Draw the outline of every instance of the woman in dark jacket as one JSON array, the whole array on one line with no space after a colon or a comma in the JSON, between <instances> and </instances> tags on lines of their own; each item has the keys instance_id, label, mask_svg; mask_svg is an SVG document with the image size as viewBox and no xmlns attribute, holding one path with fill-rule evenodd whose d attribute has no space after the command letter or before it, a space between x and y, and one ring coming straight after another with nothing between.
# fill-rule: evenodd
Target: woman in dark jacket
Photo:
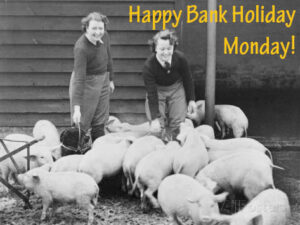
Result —
<instances>
[{"instance_id":1,"label":"woman in dark jacket","mask_svg":"<svg viewBox=\"0 0 300 225\"><path fill-rule=\"evenodd\" d=\"M196 110L194 86L187 60L183 53L175 49L178 43L177 38L171 30L165 30L157 33L150 42L153 53L145 62L143 70L143 76L147 93L146 106L146 113L149 120L152 121L159 120L161 125L162 131L166 130L168 139L175 139L178 132L180 123L184 122L187 112L191 113Z\"/></svg>"}]
</instances>

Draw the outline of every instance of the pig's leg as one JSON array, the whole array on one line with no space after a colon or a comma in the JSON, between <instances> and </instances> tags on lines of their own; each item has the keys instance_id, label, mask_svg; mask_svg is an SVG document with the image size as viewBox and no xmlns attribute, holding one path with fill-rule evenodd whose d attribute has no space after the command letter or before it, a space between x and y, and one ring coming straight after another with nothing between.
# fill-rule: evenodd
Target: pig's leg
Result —
<instances>
[{"instance_id":1,"label":"pig's leg","mask_svg":"<svg viewBox=\"0 0 300 225\"><path fill-rule=\"evenodd\" d=\"M1 169L1 173L4 180L8 182L9 175L10 173L9 169L7 165L3 165Z\"/></svg>"},{"instance_id":2,"label":"pig's leg","mask_svg":"<svg viewBox=\"0 0 300 225\"><path fill-rule=\"evenodd\" d=\"M145 196L147 196L151 203L154 208L158 208L160 207L158 202L157 200L153 195L153 193L158 189L156 188L151 188L147 187L149 188L145 191Z\"/></svg>"},{"instance_id":3,"label":"pig's leg","mask_svg":"<svg viewBox=\"0 0 300 225\"><path fill-rule=\"evenodd\" d=\"M122 190L125 194L127 191L128 190L130 189L126 187L129 187L129 180L127 176L125 176L125 173L122 173L122 184L121 188L122 186Z\"/></svg>"},{"instance_id":4,"label":"pig's leg","mask_svg":"<svg viewBox=\"0 0 300 225\"><path fill-rule=\"evenodd\" d=\"M235 126L232 127L233 135L235 138L239 138L243 136L244 130L243 128Z\"/></svg>"},{"instance_id":5,"label":"pig's leg","mask_svg":"<svg viewBox=\"0 0 300 225\"><path fill-rule=\"evenodd\" d=\"M90 204L89 203L88 212L88 225L92 225L92 224L94 220L94 205Z\"/></svg>"},{"instance_id":6,"label":"pig's leg","mask_svg":"<svg viewBox=\"0 0 300 225\"><path fill-rule=\"evenodd\" d=\"M170 216L169 217L169 221L174 225L183 225L177 217L176 215L172 215Z\"/></svg>"},{"instance_id":7,"label":"pig's leg","mask_svg":"<svg viewBox=\"0 0 300 225\"><path fill-rule=\"evenodd\" d=\"M88 225L92 225L94 218L94 210L95 206L91 203L95 201L93 200L91 200L90 197L84 196L81 197L76 200L76 202L80 207L88 210Z\"/></svg>"},{"instance_id":8,"label":"pig's leg","mask_svg":"<svg viewBox=\"0 0 300 225\"><path fill-rule=\"evenodd\" d=\"M224 123L220 123L221 129L221 138L224 139L226 135L226 127Z\"/></svg>"},{"instance_id":9,"label":"pig's leg","mask_svg":"<svg viewBox=\"0 0 300 225\"><path fill-rule=\"evenodd\" d=\"M46 219L46 212L52 202L52 200L51 196L44 196L42 202L43 206L41 218L42 221Z\"/></svg>"}]
</instances>

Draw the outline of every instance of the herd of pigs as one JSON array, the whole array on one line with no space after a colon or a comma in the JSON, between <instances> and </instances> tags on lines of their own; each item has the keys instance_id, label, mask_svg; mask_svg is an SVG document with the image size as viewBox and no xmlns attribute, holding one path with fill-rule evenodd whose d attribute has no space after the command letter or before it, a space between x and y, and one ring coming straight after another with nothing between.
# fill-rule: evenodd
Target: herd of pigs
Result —
<instances>
[{"instance_id":1,"label":"herd of pigs","mask_svg":"<svg viewBox=\"0 0 300 225\"><path fill-rule=\"evenodd\" d=\"M215 139L214 129L207 125L200 125L205 117L204 101L197 102L198 111L181 124L179 133L176 140L165 141L160 139L151 131L148 123L134 125L120 122L117 117L110 116L105 135L95 140L90 150L83 154L73 154L62 156L60 139L57 129L50 121L41 120L36 123L33 129L33 136L22 134L10 134L5 137L5 143L10 151L23 146L24 142L13 142L8 140L14 140L30 142L34 139L43 139L31 147L30 156L30 170L26 172L27 166L27 155L25 150L16 154L14 158L19 168L18 172L10 159L3 160L0 165L1 176L7 181L20 185L42 198L42 211L41 220L45 220L47 210L50 205L55 209L54 201L65 203L74 202L88 211L88 224L92 225L94 218L94 210L99 197L99 185L103 178L110 177L122 171L122 190L130 195L141 197L141 209L161 208L172 224L182 225L180 217L190 218L194 224L231 225L285 225L290 215L289 201L286 194L280 190L275 188L273 178L273 168L283 169L273 164L271 153L264 145L254 139L242 136L247 135L248 119L239 107L228 105L215 105L215 122L223 138L231 133L234 138L223 139ZM231 215L224 215L220 213L218 203L222 202L229 198L234 199L240 192L247 198L248 204L240 211ZM6 153L0 145L0 156Z\"/></svg>"}]
</instances>

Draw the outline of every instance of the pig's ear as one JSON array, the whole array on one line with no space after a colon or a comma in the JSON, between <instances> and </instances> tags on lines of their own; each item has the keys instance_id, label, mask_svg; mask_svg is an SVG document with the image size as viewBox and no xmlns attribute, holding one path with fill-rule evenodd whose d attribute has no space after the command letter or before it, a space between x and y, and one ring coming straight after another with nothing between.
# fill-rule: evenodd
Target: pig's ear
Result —
<instances>
[{"instance_id":1,"label":"pig's ear","mask_svg":"<svg viewBox=\"0 0 300 225\"><path fill-rule=\"evenodd\" d=\"M251 216L249 223L251 220L251 224L256 225L263 225L263 218L261 214L253 213Z\"/></svg>"},{"instance_id":2,"label":"pig's ear","mask_svg":"<svg viewBox=\"0 0 300 225\"><path fill-rule=\"evenodd\" d=\"M33 182L35 183L39 183L40 182L40 178L38 174L37 173L33 173L31 174Z\"/></svg>"},{"instance_id":3,"label":"pig's ear","mask_svg":"<svg viewBox=\"0 0 300 225\"><path fill-rule=\"evenodd\" d=\"M113 119L112 119L110 120L106 123L106 126L108 126L116 121Z\"/></svg>"},{"instance_id":4,"label":"pig's ear","mask_svg":"<svg viewBox=\"0 0 300 225\"><path fill-rule=\"evenodd\" d=\"M223 193L216 195L214 195L214 201L217 202L221 202L225 201L227 196L228 196L229 193L227 192L223 192Z\"/></svg>"}]
</instances>

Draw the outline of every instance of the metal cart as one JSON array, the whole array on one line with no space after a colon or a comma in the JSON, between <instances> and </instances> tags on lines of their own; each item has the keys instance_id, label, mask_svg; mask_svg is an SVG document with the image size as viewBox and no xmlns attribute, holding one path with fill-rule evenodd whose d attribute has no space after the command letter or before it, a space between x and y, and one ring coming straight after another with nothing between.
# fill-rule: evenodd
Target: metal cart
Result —
<instances>
[{"instance_id":1,"label":"metal cart","mask_svg":"<svg viewBox=\"0 0 300 225\"><path fill-rule=\"evenodd\" d=\"M8 139L0 138L0 142L2 145L7 154L4 154L6 155L0 157L0 163L8 158L10 158L10 159L14 165L18 173L20 173L21 172L13 156L14 155L25 149L27 149L27 170L30 170L30 146L44 139L44 137L43 137L39 139L35 139L29 142L25 141L12 140ZM25 208L32 208L29 201L29 199L30 195L28 191L26 196L10 184L4 179L0 176L0 182L2 183L23 200L25 204ZM24 143L24 145L10 152L7 147L5 143L6 142L20 142Z\"/></svg>"}]
</instances>

